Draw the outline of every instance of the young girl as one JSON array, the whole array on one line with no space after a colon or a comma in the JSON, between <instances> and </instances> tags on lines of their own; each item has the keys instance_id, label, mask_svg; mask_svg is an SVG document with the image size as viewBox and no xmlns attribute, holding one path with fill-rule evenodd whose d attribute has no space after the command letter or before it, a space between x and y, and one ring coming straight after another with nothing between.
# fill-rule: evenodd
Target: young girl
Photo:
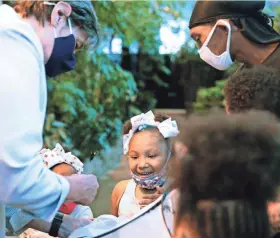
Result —
<instances>
[{"instance_id":1,"label":"young girl","mask_svg":"<svg viewBox=\"0 0 280 238\"><path fill-rule=\"evenodd\" d=\"M83 170L83 164L77 157L73 155L69 152L65 153L61 145L56 143L56 147L52 150L44 149L39 152L44 163L49 168L54 172L59 174L63 176L70 176L74 174L81 174ZM71 202L66 202L60 208L59 212L70 215L75 218L94 218L90 207L86 206L79 205ZM47 237L45 238L52 237L45 233L41 232L33 229L28 229L20 235L20 238L40 238Z\"/></svg>"},{"instance_id":2,"label":"young girl","mask_svg":"<svg viewBox=\"0 0 280 238\"><path fill-rule=\"evenodd\" d=\"M131 217L143 207L138 201L145 199L145 196L157 194L161 187L165 184L166 178L166 171L171 153L171 144L169 138L177 136L179 133L176 122L165 116L158 114L155 116L151 111L134 117L123 126L123 143L124 155L126 155L128 159L128 163L132 179L119 182L115 187L112 193L111 202L111 209L113 215L121 217Z\"/></svg>"}]
</instances>

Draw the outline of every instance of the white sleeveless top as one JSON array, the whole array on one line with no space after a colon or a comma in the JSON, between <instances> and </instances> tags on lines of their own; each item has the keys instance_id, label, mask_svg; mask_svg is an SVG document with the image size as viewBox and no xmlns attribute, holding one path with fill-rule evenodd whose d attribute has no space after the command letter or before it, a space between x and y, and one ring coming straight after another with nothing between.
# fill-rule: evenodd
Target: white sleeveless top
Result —
<instances>
[{"instance_id":1,"label":"white sleeveless top","mask_svg":"<svg viewBox=\"0 0 280 238\"><path fill-rule=\"evenodd\" d=\"M120 200L118 210L118 216L124 218L130 218L141 210L139 204L138 206L138 201L137 201L135 196L136 184L132 178L128 183L126 188Z\"/></svg>"}]
</instances>

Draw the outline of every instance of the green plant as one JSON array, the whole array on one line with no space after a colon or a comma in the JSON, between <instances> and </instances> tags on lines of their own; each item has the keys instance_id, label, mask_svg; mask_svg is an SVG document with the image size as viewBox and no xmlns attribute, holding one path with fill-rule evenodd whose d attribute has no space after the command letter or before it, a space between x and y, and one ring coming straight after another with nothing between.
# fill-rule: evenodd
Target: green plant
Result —
<instances>
[{"instance_id":1,"label":"green plant","mask_svg":"<svg viewBox=\"0 0 280 238\"><path fill-rule=\"evenodd\" d=\"M59 77L55 80L48 80L49 95L48 112L45 129L45 144L51 148L59 141L64 147L83 159L90 159L95 152L99 152L107 149L114 144L121 134L122 125L122 121L126 119L136 98L137 89L136 84L131 73L122 70L120 66L110 61L106 55L89 54L85 51L79 53L78 58L79 58L76 70ZM133 114L138 113L137 108L133 108Z\"/></svg>"},{"instance_id":2,"label":"green plant","mask_svg":"<svg viewBox=\"0 0 280 238\"><path fill-rule=\"evenodd\" d=\"M51 148L58 142L83 160L92 159L95 153L102 153L115 144L121 136L122 122L146 109L151 109L156 105L156 100L151 92L145 91L139 94L137 88L145 88L145 72L140 76L136 83L132 74L124 70L117 64L111 61L108 55L103 53L103 49L107 47L111 50L113 37L120 37L125 47L137 41L142 53L148 52L153 53L157 52L160 44L159 31L167 16L175 18L181 17L175 8L180 9L184 3L176 3L161 1L134 1L130 2L118 1L95 1L93 4L98 16L100 24L100 45L96 48L81 52L77 56L77 65L75 71L66 74L54 80L48 80L49 98L44 137L45 145ZM163 82L153 74L148 80L156 80L159 84ZM166 70L159 61L157 68Z\"/></svg>"},{"instance_id":3,"label":"green plant","mask_svg":"<svg viewBox=\"0 0 280 238\"><path fill-rule=\"evenodd\" d=\"M206 88L200 88L198 91L197 95L197 99L193 106L194 106L194 110L198 112L204 111L211 108L215 107L222 108L224 107L224 101L223 103L224 98L223 93L223 88L225 84L226 80L215 81L215 85L214 87Z\"/></svg>"},{"instance_id":4,"label":"green plant","mask_svg":"<svg viewBox=\"0 0 280 238\"><path fill-rule=\"evenodd\" d=\"M160 0L146 1L139 1L135 0L127 1L113 0L115 1L98 1L92 2L95 8L101 24L100 27L102 31L102 37L105 38L110 39L116 36L122 39L123 45L128 46L135 42L137 42L143 53L148 52L151 54L158 54L158 48L161 42L159 32L160 27L167 22L168 19L178 19L182 18L184 11L184 7L187 3L180 1L164 1Z\"/></svg>"},{"instance_id":5,"label":"green plant","mask_svg":"<svg viewBox=\"0 0 280 238\"><path fill-rule=\"evenodd\" d=\"M194 110L198 112L202 112L212 108L224 108L225 104L224 105L224 100L223 89L226 82L226 78L225 80L220 80L215 82L215 86L207 88L200 88L197 93L197 96L196 100L193 104ZM225 78L229 77L231 75L237 70L240 65L238 63L234 63L225 73Z\"/></svg>"}]
</instances>

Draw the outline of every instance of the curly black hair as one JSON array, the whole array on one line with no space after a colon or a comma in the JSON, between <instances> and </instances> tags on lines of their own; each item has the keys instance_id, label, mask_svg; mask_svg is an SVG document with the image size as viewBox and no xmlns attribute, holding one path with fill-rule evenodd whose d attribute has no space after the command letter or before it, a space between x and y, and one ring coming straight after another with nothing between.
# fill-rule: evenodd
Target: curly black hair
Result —
<instances>
[{"instance_id":1,"label":"curly black hair","mask_svg":"<svg viewBox=\"0 0 280 238\"><path fill-rule=\"evenodd\" d=\"M182 163L177 185L179 189L180 193L179 209L178 220L183 219L186 214L199 214L197 204L201 201L220 201L216 204L221 204L226 201L242 201L241 203L249 204L248 207L257 213L263 211L263 217L268 231L269 227L266 209L266 202L275 197L276 187L280 181L280 175L279 171L280 163L280 131L277 120L271 113L259 111L250 111L242 114L235 114L228 116L223 113L217 113L206 116L192 116L186 121L184 142L188 148L188 156ZM251 213L250 219L254 220L254 213ZM224 222L226 223L230 216L226 216ZM237 217L237 219L248 220L243 217ZM241 216L246 216L240 212ZM214 236L217 237L226 237L224 236ZM264 237L255 235L255 237Z\"/></svg>"},{"instance_id":2,"label":"curly black hair","mask_svg":"<svg viewBox=\"0 0 280 238\"><path fill-rule=\"evenodd\" d=\"M224 88L224 94L226 102L228 109L228 111L232 113L245 111L251 109L265 110L269 111L273 113L280 119L280 72L275 69L259 65L249 69L245 69L241 71L236 73L228 79Z\"/></svg>"}]
</instances>

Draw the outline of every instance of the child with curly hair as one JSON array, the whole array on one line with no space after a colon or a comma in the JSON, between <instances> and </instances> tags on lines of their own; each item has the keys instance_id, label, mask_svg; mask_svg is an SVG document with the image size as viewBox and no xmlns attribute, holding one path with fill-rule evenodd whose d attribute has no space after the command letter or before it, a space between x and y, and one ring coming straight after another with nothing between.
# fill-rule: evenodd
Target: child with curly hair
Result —
<instances>
[{"instance_id":1,"label":"child with curly hair","mask_svg":"<svg viewBox=\"0 0 280 238\"><path fill-rule=\"evenodd\" d=\"M244 70L235 74L228 79L225 86L224 91L225 100L226 104L226 110L228 114L238 113L246 111L252 109L257 109L262 110L269 111L275 115L279 120L280 116L280 72L272 68L267 67L258 65L252 68ZM275 201L268 203L268 210L270 219L274 232L278 233L278 237L280 237L280 206L279 199L280 201L280 196L278 193L278 197Z\"/></svg>"},{"instance_id":2,"label":"child with curly hair","mask_svg":"<svg viewBox=\"0 0 280 238\"><path fill-rule=\"evenodd\" d=\"M229 116L217 113L206 116L192 116L186 123L186 134L184 142L188 149L188 156L182 161L180 174L178 179L179 201L176 219L175 237L202 238L223 238L229 236L233 238L267 238L271 236L267 207L267 202L275 198L276 188L280 182L279 168L280 164L280 131L278 122L272 114L259 111L253 111Z\"/></svg>"},{"instance_id":3,"label":"child with curly hair","mask_svg":"<svg viewBox=\"0 0 280 238\"><path fill-rule=\"evenodd\" d=\"M227 81L224 88L224 94L225 98L226 110L229 114L242 112L253 109L269 111L274 114L280 119L280 72L272 68L267 67L259 65L249 69L246 69L231 76Z\"/></svg>"}]
</instances>

